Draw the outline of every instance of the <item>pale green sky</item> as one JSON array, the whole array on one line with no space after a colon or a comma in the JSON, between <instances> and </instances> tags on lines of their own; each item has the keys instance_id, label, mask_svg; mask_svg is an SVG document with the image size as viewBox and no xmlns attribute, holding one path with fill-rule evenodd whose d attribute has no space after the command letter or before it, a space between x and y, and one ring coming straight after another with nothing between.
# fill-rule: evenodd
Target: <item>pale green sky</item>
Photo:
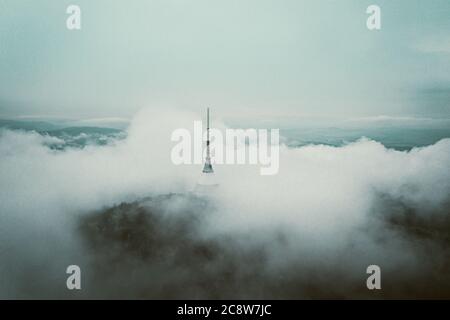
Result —
<instances>
[{"instance_id":1,"label":"pale green sky","mask_svg":"<svg viewBox=\"0 0 450 320\"><path fill-rule=\"evenodd\" d=\"M130 117L141 107L178 107L201 111L206 106L212 106L216 114L250 116L343 116L402 115L426 117L450 117L450 1L446 0L349 0L345 1L317 0L82 0L61 1L49 0L0 0L0 116ZM82 31L66 30L66 6L77 3L82 9ZM366 27L366 9L369 4L378 4L382 11L382 30L370 32Z\"/></svg>"}]
</instances>

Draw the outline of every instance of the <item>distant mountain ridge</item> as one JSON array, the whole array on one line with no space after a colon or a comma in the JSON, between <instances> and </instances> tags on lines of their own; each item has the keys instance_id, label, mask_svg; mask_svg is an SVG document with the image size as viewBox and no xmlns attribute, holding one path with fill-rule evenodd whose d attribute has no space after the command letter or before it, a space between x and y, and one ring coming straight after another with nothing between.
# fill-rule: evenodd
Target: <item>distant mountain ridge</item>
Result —
<instances>
[{"instance_id":1,"label":"distant mountain ridge","mask_svg":"<svg viewBox=\"0 0 450 320\"><path fill-rule=\"evenodd\" d=\"M88 126L69 126L67 127L62 124L48 122L46 121L36 121L28 120L24 121L18 120L0 119L0 128L4 128L12 130L16 130L35 131L42 134L47 134L52 136L73 135L78 135L82 133L89 134L98 134L107 135L116 134L124 131L119 129L106 127Z\"/></svg>"},{"instance_id":2,"label":"distant mountain ridge","mask_svg":"<svg viewBox=\"0 0 450 320\"><path fill-rule=\"evenodd\" d=\"M107 135L116 134L122 132L122 130L113 128L95 127L69 127L65 128L49 130L39 131L40 133L47 134L54 136L60 136L65 134L68 135L75 136L73 135L78 135L83 133L88 134L100 134Z\"/></svg>"},{"instance_id":3,"label":"distant mountain ridge","mask_svg":"<svg viewBox=\"0 0 450 320\"><path fill-rule=\"evenodd\" d=\"M62 126L56 124L45 121L24 121L18 120L0 119L0 128L5 128L13 130L39 131L54 130L62 128L60 127Z\"/></svg>"}]
</instances>

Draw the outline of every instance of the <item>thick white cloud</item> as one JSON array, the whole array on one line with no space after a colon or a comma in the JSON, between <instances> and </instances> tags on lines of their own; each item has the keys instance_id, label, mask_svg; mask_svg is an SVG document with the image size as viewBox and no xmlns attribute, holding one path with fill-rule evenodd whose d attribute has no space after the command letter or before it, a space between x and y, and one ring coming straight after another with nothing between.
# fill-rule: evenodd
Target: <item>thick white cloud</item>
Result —
<instances>
[{"instance_id":1,"label":"thick white cloud","mask_svg":"<svg viewBox=\"0 0 450 320\"><path fill-rule=\"evenodd\" d=\"M387 149L378 142L363 140L340 147L313 145L292 149L282 146L280 152L280 170L277 176L260 176L258 166L220 165L214 166L221 185L211 198L217 210L206 216L199 236L208 238L221 235L234 236L242 242L242 247L264 244L271 258L267 263L276 270L288 267L291 261L326 261L335 265L352 241L356 251L369 260L378 258L381 264L394 268L417 259L412 249L401 236L383 230L383 224L375 210L380 194L400 200L403 205L417 209L417 213L443 214L450 195L450 139L444 139L434 145L405 152ZM179 127L192 128L193 121L200 118L196 114L152 111L148 109L140 112L133 120L126 139L107 146L89 146L83 149L51 150L48 145L59 141L33 133L3 131L0 136L0 208L1 278L8 278L3 294L9 297L19 290L17 279L25 277L28 268L52 268L44 261L61 259L61 265L84 253L76 233L76 218L92 210L151 195L191 191L197 180L202 166L174 166L169 159L173 143L169 140L172 130ZM373 238L374 234L389 239L389 245L377 243ZM273 241L281 233L285 240L281 242ZM387 211L381 215L391 216L395 213ZM345 265L353 266L348 260Z\"/></svg>"}]
</instances>

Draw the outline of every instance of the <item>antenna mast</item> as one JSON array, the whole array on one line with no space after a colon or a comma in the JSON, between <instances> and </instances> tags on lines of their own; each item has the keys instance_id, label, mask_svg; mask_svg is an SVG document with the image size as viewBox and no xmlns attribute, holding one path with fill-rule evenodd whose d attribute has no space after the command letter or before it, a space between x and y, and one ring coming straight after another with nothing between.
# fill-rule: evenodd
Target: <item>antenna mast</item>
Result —
<instances>
[{"instance_id":1,"label":"antenna mast","mask_svg":"<svg viewBox=\"0 0 450 320\"><path fill-rule=\"evenodd\" d=\"M212 173L214 172L211 164L210 149L210 119L209 108L207 108L207 129L206 154L205 164L203 169L203 173Z\"/></svg>"}]
</instances>

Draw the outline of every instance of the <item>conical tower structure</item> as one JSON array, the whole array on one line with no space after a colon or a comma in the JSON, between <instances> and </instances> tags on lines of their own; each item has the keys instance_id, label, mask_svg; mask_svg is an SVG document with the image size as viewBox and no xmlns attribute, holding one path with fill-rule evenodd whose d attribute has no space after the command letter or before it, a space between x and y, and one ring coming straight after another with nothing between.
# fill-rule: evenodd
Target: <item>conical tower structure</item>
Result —
<instances>
[{"instance_id":1,"label":"conical tower structure","mask_svg":"<svg viewBox=\"0 0 450 320\"><path fill-rule=\"evenodd\" d=\"M202 173L195 189L195 191L199 193L206 194L214 187L218 186L218 182L213 169L211 161L210 140L210 115L209 108L207 108L207 129L206 150L206 154L205 163L203 168Z\"/></svg>"},{"instance_id":2,"label":"conical tower structure","mask_svg":"<svg viewBox=\"0 0 450 320\"><path fill-rule=\"evenodd\" d=\"M206 151L206 157L204 167L202 172L205 173L214 173L211 162L210 145L210 119L209 114L210 116L209 109L208 107L207 110L207 132Z\"/></svg>"}]
</instances>

